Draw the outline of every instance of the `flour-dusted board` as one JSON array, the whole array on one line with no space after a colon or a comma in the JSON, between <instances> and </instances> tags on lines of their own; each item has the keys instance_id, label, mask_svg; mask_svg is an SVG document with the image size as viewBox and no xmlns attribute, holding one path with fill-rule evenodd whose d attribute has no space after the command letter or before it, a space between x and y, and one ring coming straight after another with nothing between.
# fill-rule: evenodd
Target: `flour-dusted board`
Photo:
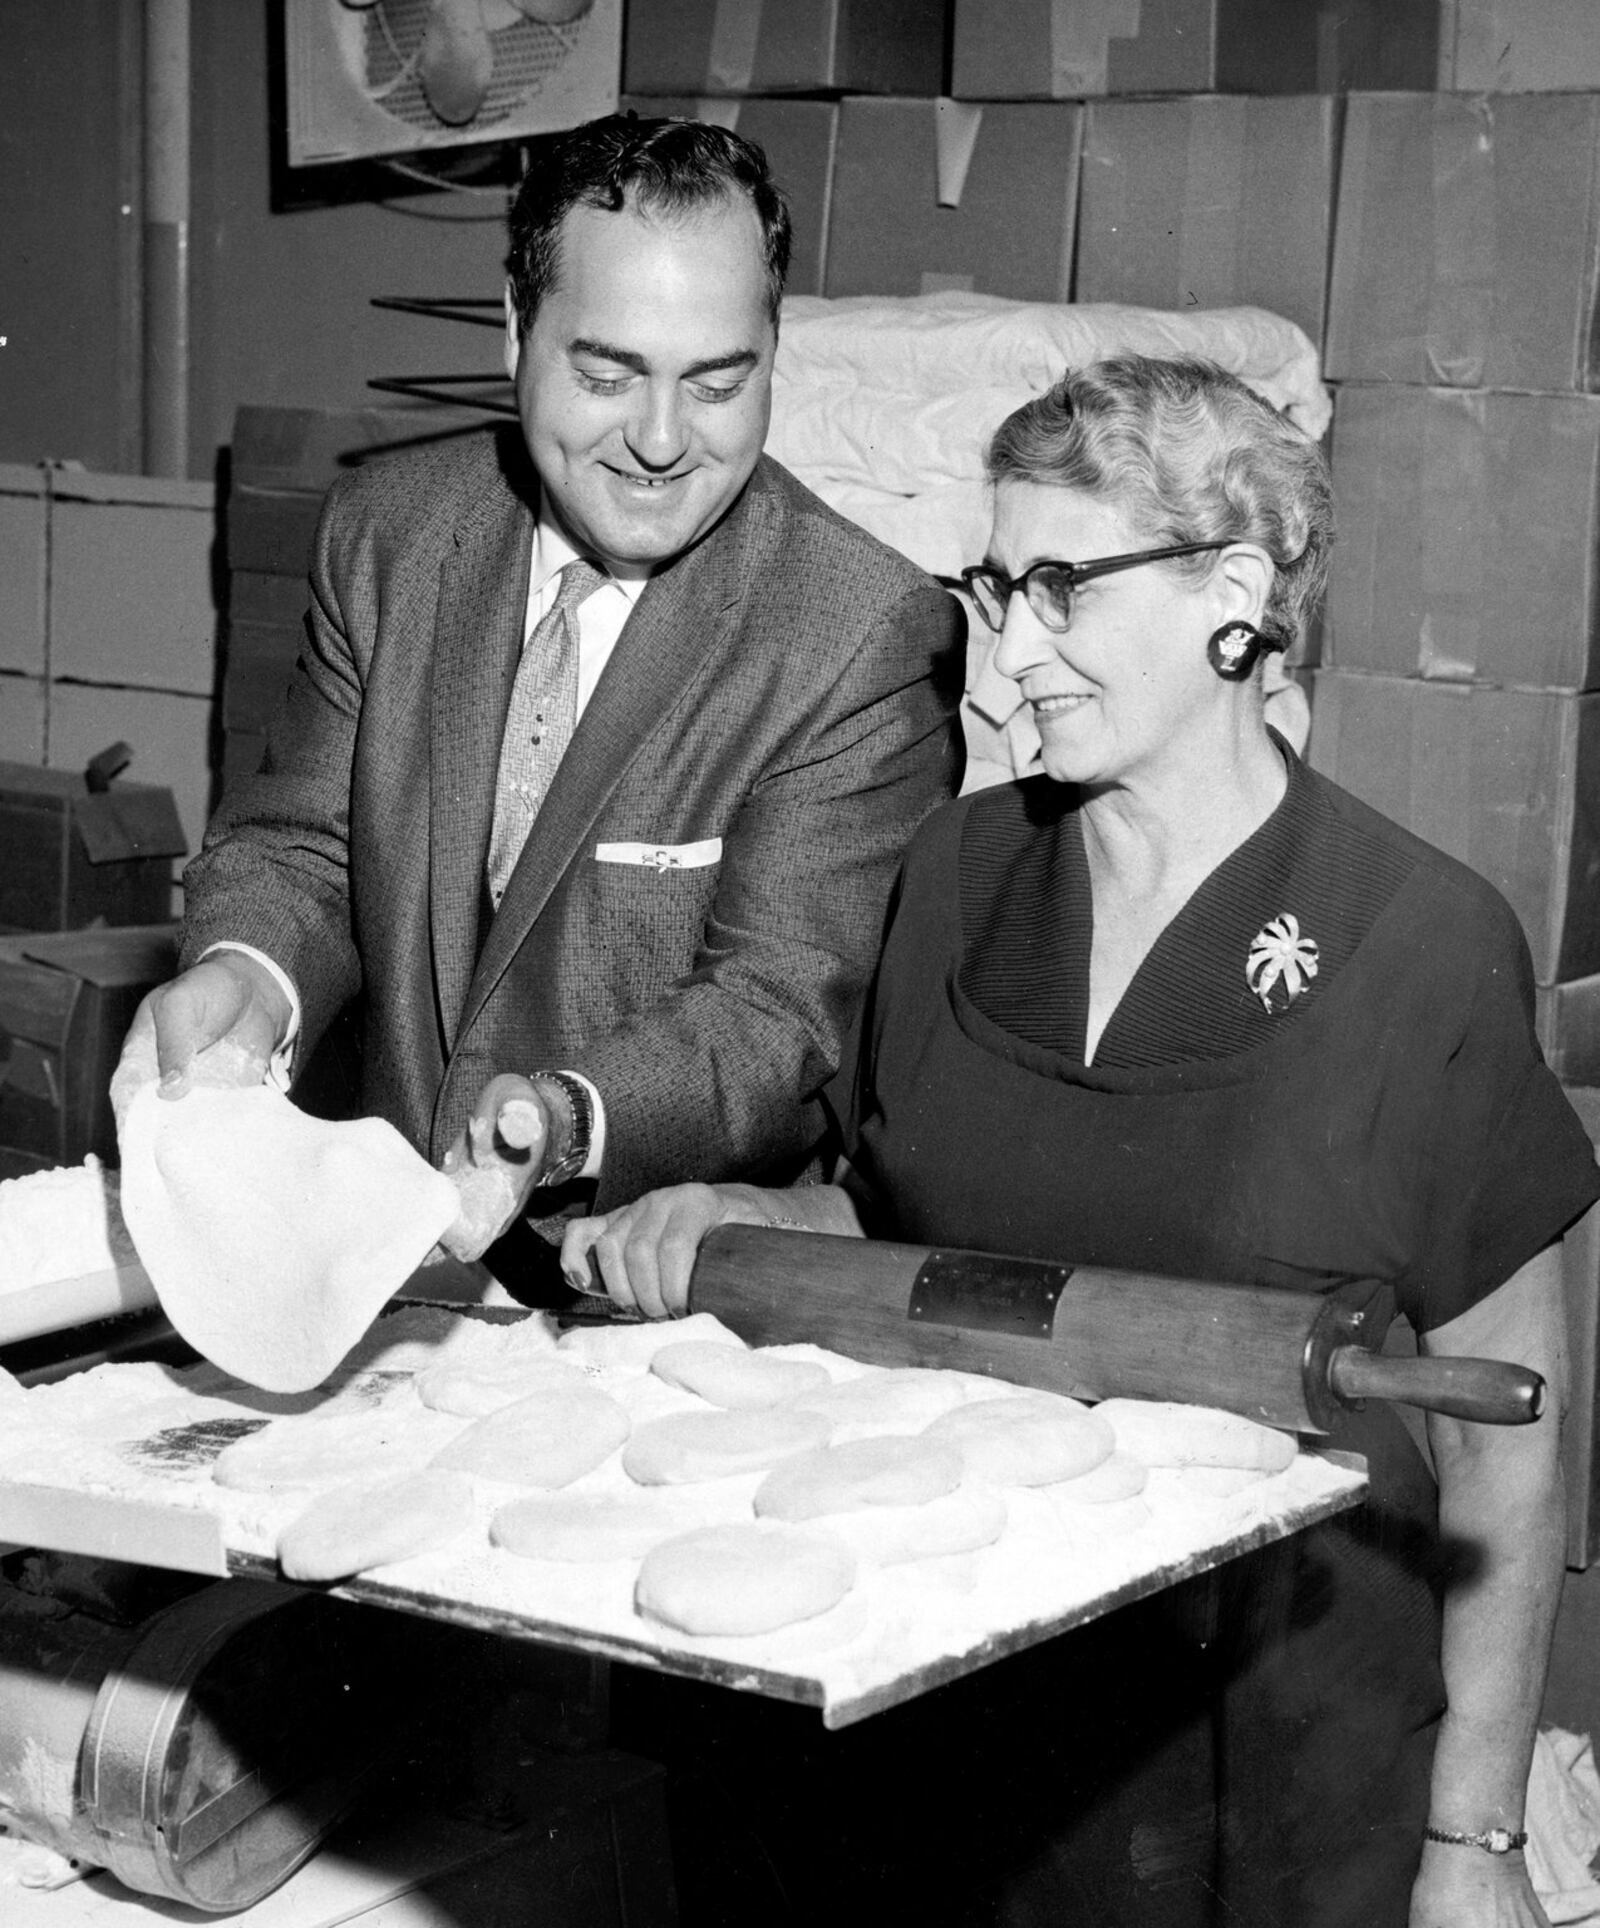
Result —
<instances>
[{"instance_id":1,"label":"flour-dusted board","mask_svg":"<svg viewBox=\"0 0 1600 1928\"><path fill-rule=\"evenodd\" d=\"M446 1550L369 1571L337 1589L350 1598L815 1706L831 1728L850 1723L1356 1505L1367 1487L1359 1461L1303 1450L1288 1468L1224 1497L1201 1474L1156 1468L1139 1503L1067 1505L1049 1489L1005 1488L1007 1525L999 1540L980 1552L895 1566L862 1566L855 1588L830 1612L767 1635L707 1638L685 1635L643 1619L633 1607L636 1559L575 1564L516 1556L490 1544L488 1523L521 1489L480 1480L474 1528ZM412 1307L388 1313L332 1382L311 1395L262 1395L204 1366L185 1371L150 1364L105 1366L0 1404L0 1542L43 1545L221 1575L274 1575L277 1534L307 1504L308 1490L259 1494L226 1490L210 1474L226 1445L276 1418L311 1421L338 1407L416 1409L415 1371L446 1353L464 1362L521 1349L546 1364L557 1360L620 1401L636 1425L669 1413L706 1409L697 1396L664 1383L642 1363L651 1340L637 1328L583 1328L560 1339L543 1315ZM635 1487L615 1455L564 1491L569 1496L657 1495L666 1535L693 1525L747 1518L760 1473L671 1488ZM820 1362L838 1380L865 1368L813 1347L775 1347L774 1353Z\"/></svg>"}]
</instances>

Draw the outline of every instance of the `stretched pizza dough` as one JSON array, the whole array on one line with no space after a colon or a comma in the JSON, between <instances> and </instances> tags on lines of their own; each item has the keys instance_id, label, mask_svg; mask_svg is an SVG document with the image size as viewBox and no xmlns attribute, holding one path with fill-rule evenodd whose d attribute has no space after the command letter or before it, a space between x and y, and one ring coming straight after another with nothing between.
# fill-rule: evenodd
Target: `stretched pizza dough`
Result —
<instances>
[{"instance_id":1,"label":"stretched pizza dough","mask_svg":"<svg viewBox=\"0 0 1600 1928\"><path fill-rule=\"evenodd\" d=\"M473 1483L464 1475L424 1469L375 1479L349 1482L320 1493L280 1535L276 1549L285 1578L305 1582L332 1581L439 1549L463 1535L474 1524Z\"/></svg>"},{"instance_id":2,"label":"stretched pizza dough","mask_svg":"<svg viewBox=\"0 0 1600 1928\"><path fill-rule=\"evenodd\" d=\"M796 1522L865 1509L918 1506L954 1491L962 1482L964 1467L960 1451L923 1437L890 1435L826 1446L787 1460L770 1472L753 1498L757 1515Z\"/></svg>"},{"instance_id":3,"label":"stretched pizza dough","mask_svg":"<svg viewBox=\"0 0 1600 1928\"><path fill-rule=\"evenodd\" d=\"M787 1458L827 1443L831 1424L821 1415L780 1408L751 1412L726 1411L679 1413L649 1421L637 1430L623 1454L623 1470L643 1486L689 1484L736 1475L767 1471Z\"/></svg>"},{"instance_id":4,"label":"stretched pizza dough","mask_svg":"<svg viewBox=\"0 0 1600 1928\"><path fill-rule=\"evenodd\" d=\"M823 1389L832 1383L824 1366L801 1360L774 1358L761 1351L735 1344L689 1340L661 1346L652 1356L649 1369L666 1383L695 1394L714 1406L735 1410L761 1410Z\"/></svg>"},{"instance_id":5,"label":"stretched pizza dough","mask_svg":"<svg viewBox=\"0 0 1600 1928\"><path fill-rule=\"evenodd\" d=\"M855 1582L855 1557L841 1542L782 1523L755 1522L698 1529L663 1542L645 1556L636 1585L635 1604L640 1614L693 1635L747 1635L763 1633L822 1614L843 1600Z\"/></svg>"},{"instance_id":6,"label":"stretched pizza dough","mask_svg":"<svg viewBox=\"0 0 1600 1928\"><path fill-rule=\"evenodd\" d=\"M302 1392L326 1379L455 1218L460 1200L450 1179L429 1167L390 1124L376 1118L336 1124L312 1118L267 1084L238 1089L199 1085L177 1100L162 1099L148 1084L131 1099L120 1135L123 1216L167 1316L190 1345L234 1376L271 1391Z\"/></svg>"},{"instance_id":7,"label":"stretched pizza dough","mask_svg":"<svg viewBox=\"0 0 1600 1928\"><path fill-rule=\"evenodd\" d=\"M993 1484L1030 1486L1052 1484L1085 1474L1111 1455L1117 1442L1110 1426L1095 1413L1071 1400L1043 1394L976 1402L955 1409L931 1423L921 1437L956 1449L962 1456L967 1478Z\"/></svg>"},{"instance_id":8,"label":"stretched pizza dough","mask_svg":"<svg viewBox=\"0 0 1600 1928\"><path fill-rule=\"evenodd\" d=\"M580 1380L570 1385L550 1387L479 1419L455 1439L435 1458L434 1465L488 1480L543 1489L562 1488L599 1466L628 1439L631 1425L627 1412L615 1399Z\"/></svg>"}]
</instances>

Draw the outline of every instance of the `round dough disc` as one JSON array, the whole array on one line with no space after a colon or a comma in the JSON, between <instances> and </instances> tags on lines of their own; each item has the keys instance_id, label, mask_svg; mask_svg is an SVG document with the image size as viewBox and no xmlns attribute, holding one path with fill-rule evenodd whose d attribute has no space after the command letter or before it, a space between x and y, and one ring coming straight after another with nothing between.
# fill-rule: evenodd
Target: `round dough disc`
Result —
<instances>
[{"instance_id":1,"label":"round dough disc","mask_svg":"<svg viewBox=\"0 0 1600 1928\"><path fill-rule=\"evenodd\" d=\"M876 1506L868 1510L829 1516L825 1530L853 1550L862 1566L887 1566L978 1551L996 1542L1008 1522L1005 1498L994 1488L971 1484L917 1506Z\"/></svg>"},{"instance_id":2,"label":"round dough disc","mask_svg":"<svg viewBox=\"0 0 1600 1928\"><path fill-rule=\"evenodd\" d=\"M581 1372L556 1360L553 1354L543 1357L495 1358L481 1361L441 1359L417 1373L415 1388L420 1401L431 1409L471 1418L483 1417L534 1395L582 1384Z\"/></svg>"},{"instance_id":3,"label":"round dough disc","mask_svg":"<svg viewBox=\"0 0 1600 1928\"><path fill-rule=\"evenodd\" d=\"M840 1542L779 1522L706 1527L666 1540L645 1556L636 1586L635 1603L640 1614L692 1635L756 1635L822 1614L843 1600L855 1582L856 1559Z\"/></svg>"},{"instance_id":4,"label":"round dough disc","mask_svg":"<svg viewBox=\"0 0 1600 1928\"><path fill-rule=\"evenodd\" d=\"M550 1388L478 1419L434 1458L434 1465L488 1480L547 1489L561 1488L599 1466L629 1438L630 1422L624 1407L605 1393L582 1382Z\"/></svg>"},{"instance_id":5,"label":"round dough disc","mask_svg":"<svg viewBox=\"0 0 1600 1928\"><path fill-rule=\"evenodd\" d=\"M305 1582L330 1581L437 1550L463 1535L474 1524L473 1483L463 1475L423 1469L381 1479L351 1482L322 1492L278 1537L278 1556L285 1578Z\"/></svg>"},{"instance_id":6,"label":"round dough disc","mask_svg":"<svg viewBox=\"0 0 1600 1928\"><path fill-rule=\"evenodd\" d=\"M827 1387L832 1381L825 1367L805 1361L773 1358L759 1350L712 1341L687 1341L663 1346L654 1353L649 1369L665 1382L696 1395L718 1407L735 1410L762 1410Z\"/></svg>"},{"instance_id":7,"label":"round dough disc","mask_svg":"<svg viewBox=\"0 0 1600 1928\"><path fill-rule=\"evenodd\" d=\"M957 1408L932 1423L921 1437L955 1447L963 1457L967 1478L1003 1485L1043 1485L1071 1479L1091 1470L1112 1453L1117 1443L1110 1427L1093 1412L1071 1400L1032 1395L978 1402Z\"/></svg>"},{"instance_id":8,"label":"round dough disc","mask_svg":"<svg viewBox=\"0 0 1600 1928\"><path fill-rule=\"evenodd\" d=\"M1285 1469L1295 1458L1299 1447L1295 1436L1229 1411L1179 1402L1153 1401L1119 1397L1104 1401L1094 1410L1112 1428L1119 1448L1151 1466L1214 1466L1275 1472Z\"/></svg>"},{"instance_id":9,"label":"round dough disc","mask_svg":"<svg viewBox=\"0 0 1600 1928\"><path fill-rule=\"evenodd\" d=\"M623 1453L623 1468L636 1482L646 1485L685 1484L769 1470L786 1459L827 1443L831 1426L821 1415L777 1408L754 1412L693 1412L668 1415L640 1426Z\"/></svg>"},{"instance_id":10,"label":"round dough disc","mask_svg":"<svg viewBox=\"0 0 1600 1928\"><path fill-rule=\"evenodd\" d=\"M893 1368L870 1371L859 1376L833 1383L823 1391L804 1394L793 1403L802 1409L822 1413L835 1423L835 1440L840 1442L882 1434L919 1432L940 1415L965 1401L968 1395L962 1375L931 1368Z\"/></svg>"},{"instance_id":11,"label":"round dough disc","mask_svg":"<svg viewBox=\"0 0 1600 1928\"><path fill-rule=\"evenodd\" d=\"M522 1557L577 1563L642 1558L654 1545L682 1528L683 1523L662 1507L658 1495L532 1494L500 1508L490 1525L490 1539L495 1545Z\"/></svg>"},{"instance_id":12,"label":"round dough disc","mask_svg":"<svg viewBox=\"0 0 1600 1928\"><path fill-rule=\"evenodd\" d=\"M770 1472L753 1498L757 1515L796 1522L868 1508L917 1506L949 1493L961 1484L964 1468L960 1450L920 1436L876 1436L826 1447L791 1458Z\"/></svg>"},{"instance_id":13,"label":"round dough disc","mask_svg":"<svg viewBox=\"0 0 1600 1928\"><path fill-rule=\"evenodd\" d=\"M1140 1461L1120 1451L1115 1451L1088 1471L1051 1487L1051 1497L1081 1505L1105 1505L1128 1499L1143 1492L1148 1482L1148 1468Z\"/></svg>"}]
</instances>

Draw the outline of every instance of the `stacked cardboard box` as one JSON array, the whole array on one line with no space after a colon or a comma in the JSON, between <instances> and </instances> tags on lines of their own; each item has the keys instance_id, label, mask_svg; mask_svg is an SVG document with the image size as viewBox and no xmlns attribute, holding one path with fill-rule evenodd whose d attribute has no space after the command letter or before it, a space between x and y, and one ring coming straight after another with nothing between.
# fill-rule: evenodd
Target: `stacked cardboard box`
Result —
<instances>
[{"instance_id":1,"label":"stacked cardboard box","mask_svg":"<svg viewBox=\"0 0 1600 1928\"><path fill-rule=\"evenodd\" d=\"M624 38L623 87L630 94L678 96L732 96L830 92L935 94L943 87L947 0L629 0Z\"/></svg>"},{"instance_id":2,"label":"stacked cardboard box","mask_svg":"<svg viewBox=\"0 0 1600 1928\"><path fill-rule=\"evenodd\" d=\"M954 0L953 92L965 99L1061 98L1218 91L1261 94L1342 91L1352 88L1412 88L1434 84L1439 29L1437 0L1141 0Z\"/></svg>"},{"instance_id":3,"label":"stacked cardboard box","mask_svg":"<svg viewBox=\"0 0 1600 1928\"><path fill-rule=\"evenodd\" d=\"M1157 100L1097 100L1086 111L1075 294L1080 302L1116 302L1174 310L1252 305L1283 315L1321 343L1333 220L1339 101L1324 94L1263 98L1214 94Z\"/></svg>"},{"instance_id":4,"label":"stacked cardboard box","mask_svg":"<svg viewBox=\"0 0 1600 1928\"><path fill-rule=\"evenodd\" d=\"M1600 288L1600 97L1585 94L1484 96L1355 96L1348 102L1327 329L1327 373L1338 383L1332 444L1340 526L1316 696L1312 759L1349 788L1487 874L1520 913L1532 948L1546 1056L1566 1079L1600 1083L1600 394L1595 324Z\"/></svg>"},{"instance_id":5,"label":"stacked cardboard box","mask_svg":"<svg viewBox=\"0 0 1600 1928\"><path fill-rule=\"evenodd\" d=\"M825 268L839 110L838 103L829 100L624 95L618 108L647 116L695 119L724 127L755 143L764 151L773 177L788 201L792 227L791 257L787 288L794 295L822 295L825 290Z\"/></svg>"},{"instance_id":6,"label":"stacked cardboard box","mask_svg":"<svg viewBox=\"0 0 1600 1928\"><path fill-rule=\"evenodd\" d=\"M826 281L827 295L912 295L960 289L1027 300L1065 301L1070 293L1076 226L1083 109L1070 103L971 104L949 100L848 99L842 104Z\"/></svg>"},{"instance_id":7,"label":"stacked cardboard box","mask_svg":"<svg viewBox=\"0 0 1600 1928\"><path fill-rule=\"evenodd\" d=\"M170 786L188 846L197 846L212 799L208 752L216 675L216 490L208 483L101 474L52 466L0 465L0 758L78 775L92 758L118 740L132 747L131 780ZM168 915L165 901L140 916Z\"/></svg>"},{"instance_id":8,"label":"stacked cardboard box","mask_svg":"<svg viewBox=\"0 0 1600 1928\"><path fill-rule=\"evenodd\" d=\"M221 690L223 741L221 773L225 780L255 771L264 747L266 731L299 656L307 598L307 573L323 495L339 471L369 454L459 432L482 432L481 419L439 408L420 411L376 409L346 412L245 406L236 417L232 450L232 487L228 507L229 615Z\"/></svg>"}]
</instances>

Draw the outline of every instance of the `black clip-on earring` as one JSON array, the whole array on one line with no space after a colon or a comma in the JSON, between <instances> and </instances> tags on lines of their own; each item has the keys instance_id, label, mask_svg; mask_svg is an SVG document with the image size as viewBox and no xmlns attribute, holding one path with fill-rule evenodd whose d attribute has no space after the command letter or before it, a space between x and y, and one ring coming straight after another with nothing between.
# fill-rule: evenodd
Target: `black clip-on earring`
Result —
<instances>
[{"instance_id":1,"label":"black clip-on earring","mask_svg":"<svg viewBox=\"0 0 1600 1928\"><path fill-rule=\"evenodd\" d=\"M1285 645L1281 639L1239 618L1222 626L1209 637L1207 648L1208 661L1217 675L1230 682L1242 682L1251 675L1259 658L1264 652L1283 649Z\"/></svg>"}]
</instances>

